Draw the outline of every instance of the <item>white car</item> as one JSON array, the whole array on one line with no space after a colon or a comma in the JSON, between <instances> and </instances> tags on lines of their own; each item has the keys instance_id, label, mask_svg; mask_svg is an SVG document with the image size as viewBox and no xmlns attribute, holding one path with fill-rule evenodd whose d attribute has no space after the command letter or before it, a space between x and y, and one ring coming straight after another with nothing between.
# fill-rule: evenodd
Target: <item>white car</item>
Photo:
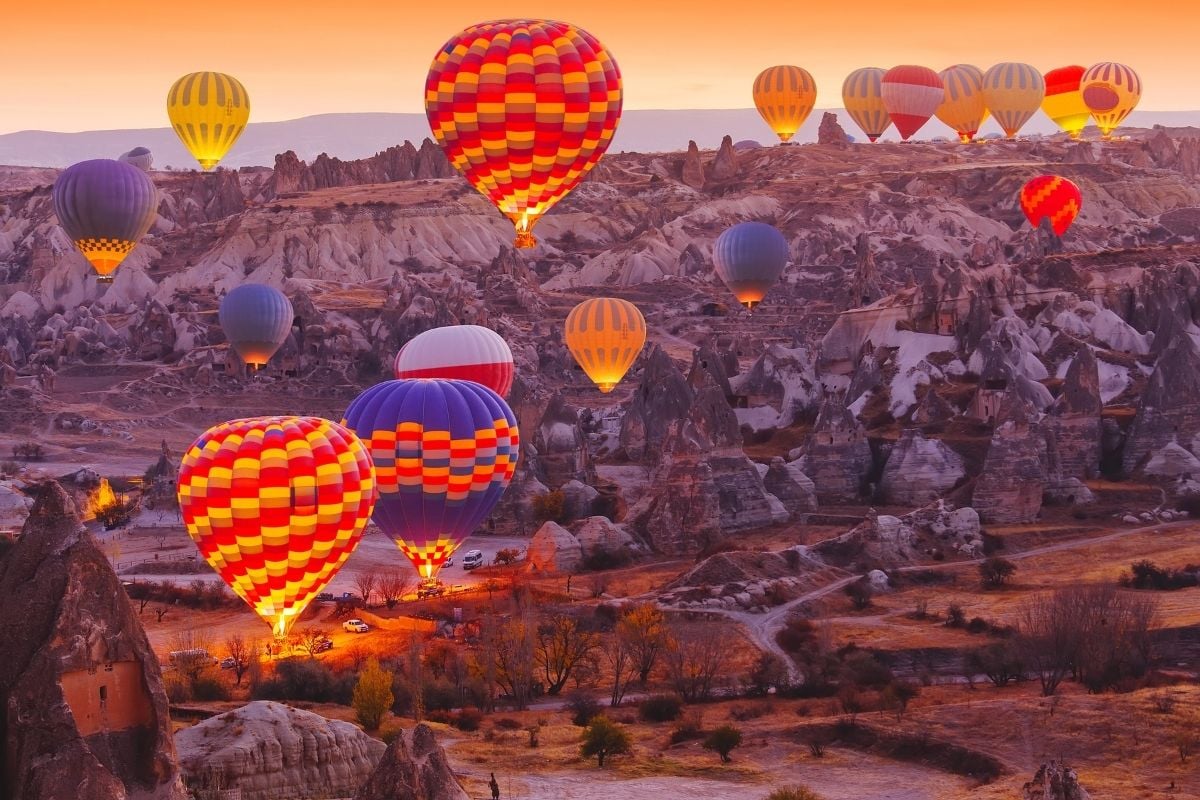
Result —
<instances>
[{"instance_id":1,"label":"white car","mask_svg":"<svg viewBox=\"0 0 1200 800\"><path fill-rule=\"evenodd\" d=\"M343 624L343 629L348 632L359 633L364 633L370 630L369 625L362 620L357 618L346 620Z\"/></svg>"}]
</instances>

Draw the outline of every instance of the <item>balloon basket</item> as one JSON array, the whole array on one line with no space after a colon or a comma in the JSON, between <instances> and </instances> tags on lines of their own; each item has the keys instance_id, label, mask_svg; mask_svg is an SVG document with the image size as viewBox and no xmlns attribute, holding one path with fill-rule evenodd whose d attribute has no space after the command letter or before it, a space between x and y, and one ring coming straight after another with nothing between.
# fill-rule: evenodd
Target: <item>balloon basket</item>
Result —
<instances>
[{"instance_id":1,"label":"balloon basket","mask_svg":"<svg viewBox=\"0 0 1200 800\"><path fill-rule=\"evenodd\" d=\"M514 240L514 246L518 249L530 249L536 247L537 241L531 232L527 231L518 231Z\"/></svg>"},{"instance_id":2,"label":"balloon basket","mask_svg":"<svg viewBox=\"0 0 1200 800\"><path fill-rule=\"evenodd\" d=\"M114 281L114 276L110 274L111 275L97 275L96 280L97 284L108 285L112 284Z\"/></svg>"}]
</instances>

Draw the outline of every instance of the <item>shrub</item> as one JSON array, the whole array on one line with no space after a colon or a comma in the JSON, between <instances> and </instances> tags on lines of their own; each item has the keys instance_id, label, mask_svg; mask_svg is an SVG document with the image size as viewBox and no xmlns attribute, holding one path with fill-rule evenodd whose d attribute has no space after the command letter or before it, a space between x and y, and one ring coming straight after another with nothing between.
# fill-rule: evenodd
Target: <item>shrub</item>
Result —
<instances>
[{"instance_id":1,"label":"shrub","mask_svg":"<svg viewBox=\"0 0 1200 800\"><path fill-rule=\"evenodd\" d=\"M1176 702L1176 698L1174 694L1164 691L1155 694L1151 696L1151 701L1154 711L1161 714L1172 714L1175 708Z\"/></svg>"},{"instance_id":2,"label":"shrub","mask_svg":"<svg viewBox=\"0 0 1200 800\"><path fill-rule=\"evenodd\" d=\"M179 676L172 676L164 679L165 688L170 703L180 703L189 701L191 697L190 689L186 682Z\"/></svg>"},{"instance_id":3,"label":"shrub","mask_svg":"<svg viewBox=\"0 0 1200 800\"><path fill-rule=\"evenodd\" d=\"M718 753L723 763L727 763L731 761L729 754L734 749L740 746L742 739L742 734L738 728L729 724L725 724L712 731L705 739L702 745L705 749Z\"/></svg>"},{"instance_id":4,"label":"shrub","mask_svg":"<svg viewBox=\"0 0 1200 800\"><path fill-rule=\"evenodd\" d=\"M0 461L0 476L7 477L15 477L21 470L21 466L17 461L11 460Z\"/></svg>"},{"instance_id":5,"label":"shrub","mask_svg":"<svg viewBox=\"0 0 1200 800\"><path fill-rule=\"evenodd\" d=\"M785 787L776 789L766 796L765 800L825 800L821 796L806 787L797 785L798 786Z\"/></svg>"},{"instance_id":6,"label":"shrub","mask_svg":"<svg viewBox=\"0 0 1200 800\"><path fill-rule=\"evenodd\" d=\"M747 676L751 693L761 696L767 695L772 687L778 690L787 690L789 679L787 667L781 658L773 653L764 652L759 655Z\"/></svg>"},{"instance_id":7,"label":"shrub","mask_svg":"<svg viewBox=\"0 0 1200 800\"><path fill-rule=\"evenodd\" d=\"M12 446L13 458L28 461L41 461L44 457L44 452L42 446L36 442L28 441Z\"/></svg>"},{"instance_id":8,"label":"shrub","mask_svg":"<svg viewBox=\"0 0 1200 800\"><path fill-rule=\"evenodd\" d=\"M493 560L493 564L498 565L511 565L518 561L520 554L519 550L515 548L505 548L498 551L495 555Z\"/></svg>"},{"instance_id":9,"label":"shrub","mask_svg":"<svg viewBox=\"0 0 1200 800\"><path fill-rule=\"evenodd\" d=\"M464 708L456 715L451 724L458 729L465 732L472 732L478 730L483 718L483 714L478 710L474 708Z\"/></svg>"},{"instance_id":10,"label":"shrub","mask_svg":"<svg viewBox=\"0 0 1200 800\"><path fill-rule=\"evenodd\" d=\"M565 520L566 514L566 501L565 494L560 490L555 490L533 497L532 508L536 520L540 522L552 521L561 522Z\"/></svg>"},{"instance_id":11,"label":"shrub","mask_svg":"<svg viewBox=\"0 0 1200 800\"><path fill-rule=\"evenodd\" d=\"M348 705L352 697L354 682L353 676L337 676L320 661L307 658L289 658L276 664L274 677L257 684L252 691L252 699L260 700L325 702Z\"/></svg>"},{"instance_id":12,"label":"shrub","mask_svg":"<svg viewBox=\"0 0 1200 800\"><path fill-rule=\"evenodd\" d=\"M603 547L597 547L583 559L582 566L583 571L601 571L623 567L629 563L631 559L629 552L623 548L611 549Z\"/></svg>"},{"instance_id":13,"label":"shrub","mask_svg":"<svg viewBox=\"0 0 1200 800\"><path fill-rule=\"evenodd\" d=\"M591 696L583 692L574 692L568 697L565 708L571 713L572 724L579 727L586 727L589 722L600 713L601 708L599 703Z\"/></svg>"},{"instance_id":14,"label":"shrub","mask_svg":"<svg viewBox=\"0 0 1200 800\"><path fill-rule=\"evenodd\" d=\"M795 617L788 620L784 627L776 635L776 641L783 650L788 653L797 653L809 647L816 640L816 631L812 621L802 618Z\"/></svg>"},{"instance_id":15,"label":"shrub","mask_svg":"<svg viewBox=\"0 0 1200 800\"><path fill-rule=\"evenodd\" d=\"M230 700L230 692L226 684L218 678L202 675L193 682L191 687L193 698L198 701L208 702Z\"/></svg>"},{"instance_id":16,"label":"shrub","mask_svg":"<svg viewBox=\"0 0 1200 800\"><path fill-rule=\"evenodd\" d=\"M987 632L990 627L989 623L983 618L978 616L971 619L967 624L966 629L969 633L976 634Z\"/></svg>"},{"instance_id":17,"label":"shrub","mask_svg":"<svg viewBox=\"0 0 1200 800\"><path fill-rule=\"evenodd\" d=\"M670 744L675 745L687 741L700 739L704 734L698 720L693 718L684 721L674 728L671 733L669 738Z\"/></svg>"},{"instance_id":18,"label":"shrub","mask_svg":"<svg viewBox=\"0 0 1200 800\"><path fill-rule=\"evenodd\" d=\"M965 627L966 623L966 617L962 606L956 603L951 603L947 611L947 618L945 624L949 627L958 628Z\"/></svg>"},{"instance_id":19,"label":"shrub","mask_svg":"<svg viewBox=\"0 0 1200 800\"><path fill-rule=\"evenodd\" d=\"M675 695L656 695L647 698L640 703L638 709L640 718L644 721L658 723L677 720L682 710L682 701Z\"/></svg>"},{"instance_id":20,"label":"shrub","mask_svg":"<svg viewBox=\"0 0 1200 800\"><path fill-rule=\"evenodd\" d=\"M997 556L991 556L979 565L979 572L982 585L986 588L999 588L1007 584L1017 569L1017 565L1011 561Z\"/></svg>"},{"instance_id":21,"label":"shrub","mask_svg":"<svg viewBox=\"0 0 1200 800\"><path fill-rule=\"evenodd\" d=\"M966 657L966 668L972 673L982 673L997 687L1004 686L1011 682L1020 680L1024 671L1023 665L1016 647L1007 642L997 642L969 652Z\"/></svg>"},{"instance_id":22,"label":"shrub","mask_svg":"<svg viewBox=\"0 0 1200 800\"><path fill-rule=\"evenodd\" d=\"M1120 585L1127 588L1146 590L1168 591L1192 587L1200 584L1200 569L1189 564L1184 570L1173 570L1162 568L1146 559L1131 564L1130 572L1120 578Z\"/></svg>"},{"instance_id":23,"label":"shrub","mask_svg":"<svg viewBox=\"0 0 1200 800\"><path fill-rule=\"evenodd\" d=\"M769 709L765 704L759 703L745 705L736 705L731 708L729 714L730 718L739 721L746 721L759 718L767 714Z\"/></svg>"},{"instance_id":24,"label":"shrub","mask_svg":"<svg viewBox=\"0 0 1200 800\"><path fill-rule=\"evenodd\" d=\"M377 658L370 658L361 672L353 690L352 701L357 720L368 731L378 730L384 716L395 700L392 691L393 674L380 668Z\"/></svg>"},{"instance_id":25,"label":"shrub","mask_svg":"<svg viewBox=\"0 0 1200 800\"><path fill-rule=\"evenodd\" d=\"M502 730L518 730L523 727L522 722L513 718L503 717L494 720L495 727Z\"/></svg>"},{"instance_id":26,"label":"shrub","mask_svg":"<svg viewBox=\"0 0 1200 800\"><path fill-rule=\"evenodd\" d=\"M631 736L621 726L611 721L606 716L596 716L583 731L580 753L585 757L597 757L599 767L603 767L606 757L630 753L632 746Z\"/></svg>"},{"instance_id":27,"label":"shrub","mask_svg":"<svg viewBox=\"0 0 1200 800\"><path fill-rule=\"evenodd\" d=\"M872 606L873 592L870 583L865 580L858 580L846 586L844 592L850 599L853 606L856 610L864 610Z\"/></svg>"}]
</instances>

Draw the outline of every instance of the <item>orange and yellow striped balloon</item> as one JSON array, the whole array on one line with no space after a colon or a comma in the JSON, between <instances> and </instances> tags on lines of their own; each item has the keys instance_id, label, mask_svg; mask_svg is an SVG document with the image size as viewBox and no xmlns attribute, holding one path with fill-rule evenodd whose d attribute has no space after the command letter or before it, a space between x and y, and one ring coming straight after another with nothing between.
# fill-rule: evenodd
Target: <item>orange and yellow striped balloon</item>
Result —
<instances>
[{"instance_id":1,"label":"orange and yellow striped balloon","mask_svg":"<svg viewBox=\"0 0 1200 800\"><path fill-rule=\"evenodd\" d=\"M782 142L787 143L802 126L816 105L817 87L812 75L806 69L789 65L768 67L756 77L753 87L753 98L756 107L763 118Z\"/></svg>"},{"instance_id":2,"label":"orange and yellow striped balloon","mask_svg":"<svg viewBox=\"0 0 1200 800\"><path fill-rule=\"evenodd\" d=\"M172 85L167 98L168 117L177 135L205 171L212 169L221 161L245 129L249 119L250 107L248 95L243 85L235 78L226 74L208 71L191 73L180 78Z\"/></svg>"},{"instance_id":3,"label":"orange and yellow striped balloon","mask_svg":"<svg viewBox=\"0 0 1200 800\"><path fill-rule=\"evenodd\" d=\"M603 393L611 392L632 365L643 347L646 339L646 325L644 317L634 304L619 298L593 298L578 304L569 314L566 321L565 337L568 348L578 364Z\"/></svg>"},{"instance_id":4,"label":"orange and yellow striped balloon","mask_svg":"<svg viewBox=\"0 0 1200 800\"><path fill-rule=\"evenodd\" d=\"M1091 112L1084 100L1081 83L1082 77L1086 71L1084 67L1075 65L1055 69L1045 73L1046 94L1042 104L1042 110L1052 121L1073 139L1078 139L1090 118Z\"/></svg>"},{"instance_id":5,"label":"orange and yellow striped balloon","mask_svg":"<svg viewBox=\"0 0 1200 800\"><path fill-rule=\"evenodd\" d=\"M1064 235L1081 210L1082 204L1082 193L1076 184L1063 177L1051 175L1041 175L1027 182L1021 191L1020 200L1021 207L1032 225L1036 228L1041 225L1042 220L1048 218L1055 233L1060 237Z\"/></svg>"},{"instance_id":6,"label":"orange and yellow striped balloon","mask_svg":"<svg viewBox=\"0 0 1200 800\"><path fill-rule=\"evenodd\" d=\"M1142 82L1136 72L1129 67L1115 62L1104 62L1091 66L1081 78L1081 89L1084 100L1096 121L1104 139L1110 139L1112 133L1136 107L1142 94Z\"/></svg>"},{"instance_id":7,"label":"orange and yellow striped balloon","mask_svg":"<svg viewBox=\"0 0 1200 800\"><path fill-rule=\"evenodd\" d=\"M1040 108L1045 95L1045 82L1042 75L1031 65L1013 62L995 64L984 74L983 95L987 108L1000 125L1009 139L1013 139L1021 129Z\"/></svg>"},{"instance_id":8,"label":"orange and yellow striped balloon","mask_svg":"<svg viewBox=\"0 0 1200 800\"><path fill-rule=\"evenodd\" d=\"M943 69L939 74L944 86L944 100L936 112L938 119L958 133L961 143L968 143L973 140L983 122L988 118L988 112L983 96L983 71L973 65L959 64Z\"/></svg>"},{"instance_id":9,"label":"orange and yellow striped balloon","mask_svg":"<svg viewBox=\"0 0 1200 800\"><path fill-rule=\"evenodd\" d=\"M875 142L886 130L892 122L882 98L882 80L886 70L874 67L857 69L844 80L842 93L844 106L848 114L863 131L871 142Z\"/></svg>"},{"instance_id":10,"label":"orange and yellow striped balloon","mask_svg":"<svg viewBox=\"0 0 1200 800\"><path fill-rule=\"evenodd\" d=\"M284 636L311 601L322 591L359 543L377 497L374 470L367 449L353 433L335 422L313 417L265 417L230 421L210 428L191 445L181 462L177 491L184 522L200 553L224 581L271 626L276 636Z\"/></svg>"}]
</instances>

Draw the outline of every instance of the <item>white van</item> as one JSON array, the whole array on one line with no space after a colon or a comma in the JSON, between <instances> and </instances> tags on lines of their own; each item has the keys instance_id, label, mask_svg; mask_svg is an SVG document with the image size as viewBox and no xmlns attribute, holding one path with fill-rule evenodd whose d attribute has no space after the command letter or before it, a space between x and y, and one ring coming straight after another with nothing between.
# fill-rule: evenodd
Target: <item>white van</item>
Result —
<instances>
[{"instance_id":1,"label":"white van","mask_svg":"<svg viewBox=\"0 0 1200 800\"><path fill-rule=\"evenodd\" d=\"M476 549L467 552L463 557L462 566L464 570L471 570L483 565L483 555L480 550Z\"/></svg>"},{"instance_id":2,"label":"white van","mask_svg":"<svg viewBox=\"0 0 1200 800\"><path fill-rule=\"evenodd\" d=\"M217 660L204 648L194 648L190 649L170 652L169 657L170 663L177 666L181 664L192 665L202 663L216 664Z\"/></svg>"}]
</instances>

